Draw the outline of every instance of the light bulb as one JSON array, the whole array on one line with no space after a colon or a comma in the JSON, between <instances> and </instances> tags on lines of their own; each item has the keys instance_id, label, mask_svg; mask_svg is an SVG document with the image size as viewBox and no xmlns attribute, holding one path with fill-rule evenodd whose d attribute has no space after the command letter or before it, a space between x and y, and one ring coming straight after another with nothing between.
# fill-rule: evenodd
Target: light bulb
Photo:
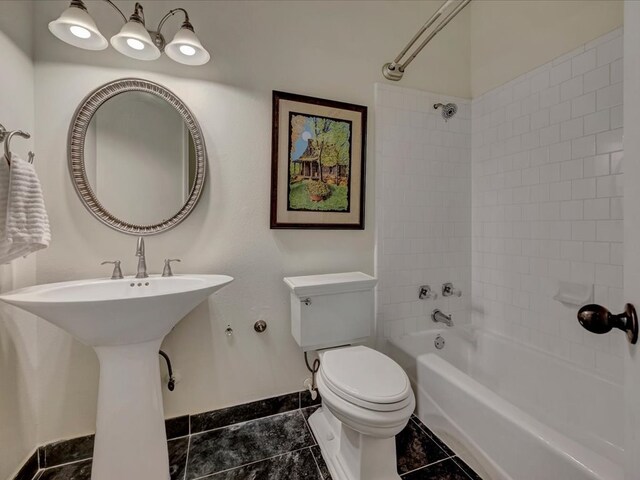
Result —
<instances>
[{"instance_id":1,"label":"light bulb","mask_svg":"<svg viewBox=\"0 0 640 480\"><path fill-rule=\"evenodd\" d=\"M196 51L192 46L186 45L181 45L179 48L180 52L185 55L190 56L191 56L195 55Z\"/></svg>"},{"instance_id":2,"label":"light bulb","mask_svg":"<svg viewBox=\"0 0 640 480\"><path fill-rule=\"evenodd\" d=\"M82 39L86 39L90 37L91 36L91 32L85 28L77 25L73 25L69 27L70 32L77 37Z\"/></svg>"},{"instance_id":3,"label":"light bulb","mask_svg":"<svg viewBox=\"0 0 640 480\"><path fill-rule=\"evenodd\" d=\"M129 37L126 41L128 45L132 48L136 50L143 50L145 47L144 43L136 39L130 38Z\"/></svg>"}]
</instances>

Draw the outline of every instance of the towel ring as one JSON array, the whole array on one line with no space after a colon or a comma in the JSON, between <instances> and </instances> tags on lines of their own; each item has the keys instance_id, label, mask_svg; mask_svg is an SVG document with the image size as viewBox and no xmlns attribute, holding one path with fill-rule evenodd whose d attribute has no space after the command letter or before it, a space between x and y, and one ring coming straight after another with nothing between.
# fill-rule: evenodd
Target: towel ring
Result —
<instances>
[{"instance_id":1,"label":"towel ring","mask_svg":"<svg viewBox=\"0 0 640 480\"><path fill-rule=\"evenodd\" d=\"M6 161L9 166L11 165L11 156L10 143L14 135L27 139L31 137L28 133L19 130L8 132L5 127L0 124L0 141L4 141L4 157ZM31 150L28 154L28 159L29 163L33 163L35 155Z\"/></svg>"}]
</instances>

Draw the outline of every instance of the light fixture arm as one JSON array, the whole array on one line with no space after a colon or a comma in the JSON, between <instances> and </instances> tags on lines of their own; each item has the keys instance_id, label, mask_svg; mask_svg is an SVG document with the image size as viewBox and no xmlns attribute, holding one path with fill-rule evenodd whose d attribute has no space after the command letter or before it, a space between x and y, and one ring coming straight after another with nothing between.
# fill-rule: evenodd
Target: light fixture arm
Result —
<instances>
[{"instance_id":1,"label":"light fixture arm","mask_svg":"<svg viewBox=\"0 0 640 480\"><path fill-rule=\"evenodd\" d=\"M122 18L125 24L130 20L138 21L144 25L145 24L144 11L143 6L139 3L137 1L134 7L134 12L128 20L126 16L120 8L116 6L112 0L103 0L116 10Z\"/></svg>"},{"instance_id":2,"label":"light fixture arm","mask_svg":"<svg viewBox=\"0 0 640 480\"><path fill-rule=\"evenodd\" d=\"M176 8L169 11L161 20L156 30L159 34L165 22L172 16L179 12L183 12L185 19L182 26L193 30L188 13L184 8ZM145 24L144 9L142 5L137 1L134 8L133 18ZM128 20L128 19L121 9L111 0L103 0L116 10L122 18L125 24ZM72 0L72 3L78 3L80 8L86 9L86 8L81 0Z\"/></svg>"},{"instance_id":3,"label":"light fixture arm","mask_svg":"<svg viewBox=\"0 0 640 480\"><path fill-rule=\"evenodd\" d=\"M127 18L123 12L110 0L103 0L111 6L119 13L123 20L126 25L127 22Z\"/></svg>"},{"instance_id":4,"label":"light fixture arm","mask_svg":"<svg viewBox=\"0 0 640 480\"><path fill-rule=\"evenodd\" d=\"M157 33L160 33L162 28L167 20L178 12L182 12L185 18L182 27L187 28L193 31L193 27L190 22L188 12L183 8L176 8L169 11L160 21L156 30Z\"/></svg>"},{"instance_id":5,"label":"light fixture arm","mask_svg":"<svg viewBox=\"0 0 640 480\"><path fill-rule=\"evenodd\" d=\"M137 21L141 23L143 25L145 25L145 19L143 6L139 3L137 1L134 8L134 12L130 18L130 20Z\"/></svg>"}]
</instances>

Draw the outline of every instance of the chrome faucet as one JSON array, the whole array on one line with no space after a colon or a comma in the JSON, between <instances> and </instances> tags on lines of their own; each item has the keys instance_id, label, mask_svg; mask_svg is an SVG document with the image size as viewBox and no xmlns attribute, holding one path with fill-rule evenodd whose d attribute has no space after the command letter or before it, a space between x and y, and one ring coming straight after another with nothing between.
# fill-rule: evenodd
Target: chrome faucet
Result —
<instances>
[{"instance_id":1,"label":"chrome faucet","mask_svg":"<svg viewBox=\"0 0 640 480\"><path fill-rule=\"evenodd\" d=\"M443 323L447 325L449 327L453 327L453 322L452 317L453 316L444 314L441 310L437 309L435 309L432 313L431 317L434 322L439 323Z\"/></svg>"},{"instance_id":2,"label":"chrome faucet","mask_svg":"<svg viewBox=\"0 0 640 480\"><path fill-rule=\"evenodd\" d=\"M137 242L136 255L138 259L137 273L135 278L148 278L146 263L145 250L145 245L144 240L142 236L139 236Z\"/></svg>"}]
</instances>

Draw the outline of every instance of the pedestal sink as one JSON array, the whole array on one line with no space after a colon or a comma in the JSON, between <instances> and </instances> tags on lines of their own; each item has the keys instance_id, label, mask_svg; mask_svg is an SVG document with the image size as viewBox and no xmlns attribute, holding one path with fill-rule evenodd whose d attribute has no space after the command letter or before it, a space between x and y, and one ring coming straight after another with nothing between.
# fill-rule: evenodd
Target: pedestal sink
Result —
<instances>
[{"instance_id":1,"label":"pedestal sink","mask_svg":"<svg viewBox=\"0 0 640 480\"><path fill-rule=\"evenodd\" d=\"M170 479L158 355L162 340L183 317L211 294L231 282L234 278L224 275L178 275L171 277L152 276L142 279L128 278L117 280L96 279L49 284L30 287L0 295L0 300L28 311L60 327L82 342L95 348L100 364L100 374L92 480L166 480Z\"/></svg>"}]
</instances>

